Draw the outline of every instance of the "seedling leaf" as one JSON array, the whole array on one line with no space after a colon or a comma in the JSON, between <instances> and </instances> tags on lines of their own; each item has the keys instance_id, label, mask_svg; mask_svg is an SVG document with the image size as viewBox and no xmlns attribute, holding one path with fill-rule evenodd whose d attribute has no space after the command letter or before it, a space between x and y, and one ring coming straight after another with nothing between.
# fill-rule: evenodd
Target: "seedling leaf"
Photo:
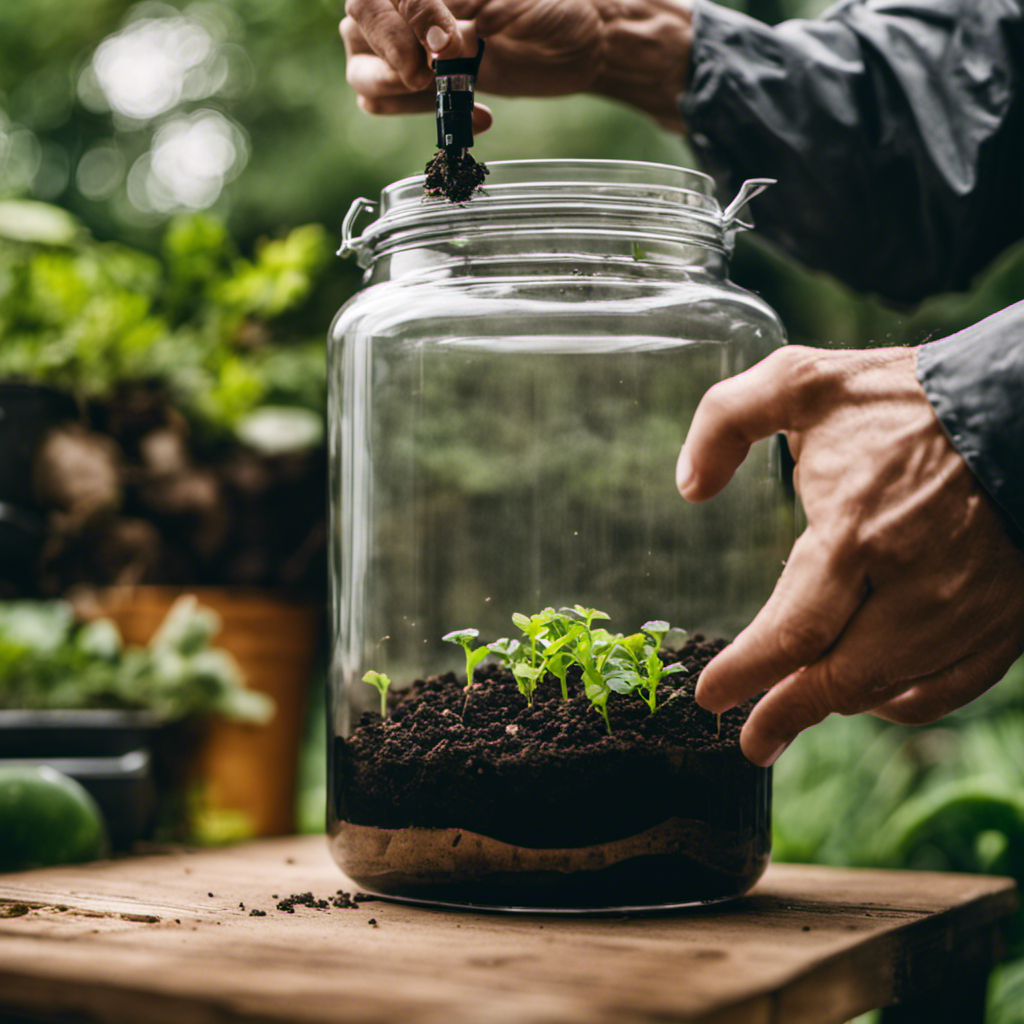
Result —
<instances>
[{"instance_id":1,"label":"seedling leaf","mask_svg":"<svg viewBox=\"0 0 1024 1024\"><path fill-rule=\"evenodd\" d=\"M666 666L662 670L662 675L679 674L688 673L688 669L682 662L677 662Z\"/></svg>"},{"instance_id":2,"label":"seedling leaf","mask_svg":"<svg viewBox=\"0 0 1024 1024\"><path fill-rule=\"evenodd\" d=\"M466 642L479 638L479 630L472 628L457 630L447 633L442 637L442 641L453 642L464 646Z\"/></svg>"},{"instance_id":3,"label":"seedling leaf","mask_svg":"<svg viewBox=\"0 0 1024 1024\"><path fill-rule=\"evenodd\" d=\"M371 670L366 672L362 678L363 682L374 687L379 692L380 696L381 718L386 717L386 702L387 692L391 684L391 680L386 674Z\"/></svg>"}]
</instances>

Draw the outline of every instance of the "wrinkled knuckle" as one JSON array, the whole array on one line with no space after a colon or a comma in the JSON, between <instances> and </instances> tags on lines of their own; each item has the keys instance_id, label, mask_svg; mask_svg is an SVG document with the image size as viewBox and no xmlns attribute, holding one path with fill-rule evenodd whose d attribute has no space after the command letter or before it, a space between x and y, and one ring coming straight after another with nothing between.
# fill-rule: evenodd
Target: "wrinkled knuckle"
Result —
<instances>
[{"instance_id":1,"label":"wrinkled knuckle","mask_svg":"<svg viewBox=\"0 0 1024 1024\"><path fill-rule=\"evenodd\" d=\"M810 676L800 681L800 686L794 689L793 700L794 706L790 717L803 728L819 723L834 709L830 691L825 681L818 677Z\"/></svg>"},{"instance_id":2,"label":"wrinkled knuckle","mask_svg":"<svg viewBox=\"0 0 1024 1024\"><path fill-rule=\"evenodd\" d=\"M775 362L773 368L786 382L788 391L794 402L801 409L816 405L823 395L831 386L832 355L828 351L796 345L782 347L767 358Z\"/></svg>"},{"instance_id":3,"label":"wrinkled knuckle","mask_svg":"<svg viewBox=\"0 0 1024 1024\"><path fill-rule=\"evenodd\" d=\"M800 619L782 623L776 630L775 641L778 652L787 664L802 666L816 659L829 645L833 637L824 620L805 616Z\"/></svg>"},{"instance_id":4,"label":"wrinkled knuckle","mask_svg":"<svg viewBox=\"0 0 1024 1024\"><path fill-rule=\"evenodd\" d=\"M401 15L418 34L424 34L429 27L437 21L436 5L424 0L399 0L398 10Z\"/></svg>"}]
</instances>

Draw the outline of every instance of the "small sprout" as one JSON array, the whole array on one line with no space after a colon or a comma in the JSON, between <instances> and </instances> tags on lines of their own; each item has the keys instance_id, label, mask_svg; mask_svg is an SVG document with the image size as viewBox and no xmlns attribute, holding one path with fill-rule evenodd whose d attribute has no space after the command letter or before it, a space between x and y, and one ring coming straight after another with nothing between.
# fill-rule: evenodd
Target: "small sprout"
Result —
<instances>
[{"instance_id":1,"label":"small sprout","mask_svg":"<svg viewBox=\"0 0 1024 1024\"><path fill-rule=\"evenodd\" d=\"M466 670L466 690L472 685L474 668L489 654L489 649L485 646L474 649L471 646L473 641L479 637L479 630L470 628L450 632L442 637L443 641L451 642L457 644L463 648L465 654Z\"/></svg>"},{"instance_id":2,"label":"small sprout","mask_svg":"<svg viewBox=\"0 0 1024 1024\"><path fill-rule=\"evenodd\" d=\"M563 701L568 699L568 691L567 676L568 670L574 661L573 655L567 651L550 652L545 649L544 658L544 666L547 672L553 675L559 682Z\"/></svg>"},{"instance_id":3,"label":"small sprout","mask_svg":"<svg viewBox=\"0 0 1024 1024\"><path fill-rule=\"evenodd\" d=\"M665 635L670 631L671 627L668 622L661 620L654 620L646 622L641 628L641 631L651 637L654 642L656 649L661 647Z\"/></svg>"},{"instance_id":4,"label":"small sprout","mask_svg":"<svg viewBox=\"0 0 1024 1024\"><path fill-rule=\"evenodd\" d=\"M528 617L520 613L513 613L512 621L530 640L529 664L531 668L541 667L538 657L538 640L547 633L549 624L556 618L557 614L553 608L548 607L536 614Z\"/></svg>"},{"instance_id":5,"label":"small sprout","mask_svg":"<svg viewBox=\"0 0 1024 1024\"><path fill-rule=\"evenodd\" d=\"M386 717L386 707L387 693L392 681L386 674L371 670L366 672L363 677L362 681L374 687L380 693L381 715L382 718Z\"/></svg>"},{"instance_id":6,"label":"small sprout","mask_svg":"<svg viewBox=\"0 0 1024 1024\"><path fill-rule=\"evenodd\" d=\"M521 650L521 645L519 640L505 638L501 638L487 645L487 651L497 656L503 665L510 666L516 659L517 653Z\"/></svg>"},{"instance_id":7,"label":"small sprout","mask_svg":"<svg viewBox=\"0 0 1024 1024\"><path fill-rule=\"evenodd\" d=\"M660 619L645 622L639 632L628 635L593 626L596 621L611 619L606 612L578 604L557 610L548 607L533 615L512 614L512 623L524 633L523 640L504 637L474 649L471 644L480 636L476 629L456 630L442 638L464 647L467 667L467 691L472 681L474 669L487 654L494 654L514 677L519 690L531 706L538 685L547 674L558 680L563 700L568 700L568 673L573 664L579 667L587 698L602 717L610 734L611 730L607 705L611 694L641 694L652 713L657 711L657 688L665 677L688 671L682 663L664 664L660 652L666 635L670 632L684 633Z\"/></svg>"},{"instance_id":8,"label":"small sprout","mask_svg":"<svg viewBox=\"0 0 1024 1024\"><path fill-rule=\"evenodd\" d=\"M511 670L521 693L526 697L528 705L532 705L534 691L545 670L543 665L533 666L523 661L513 665Z\"/></svg>"}]
</instances>

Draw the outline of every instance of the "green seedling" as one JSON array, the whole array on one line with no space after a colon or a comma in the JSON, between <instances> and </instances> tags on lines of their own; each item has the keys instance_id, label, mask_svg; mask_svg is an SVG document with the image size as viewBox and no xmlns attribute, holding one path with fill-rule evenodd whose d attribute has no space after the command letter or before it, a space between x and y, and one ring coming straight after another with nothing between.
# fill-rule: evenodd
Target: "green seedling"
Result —
<instances>
[{"instance_id":1,"label":"green seedling","mask_svg":"<svg viewBox=\"0 0 1024 1024\"><path fill-rule=\"evenodd\" d=\"M470 628L449 632L442 639L462 646L466 659L466 690L472 685L474 668L490 653L513 674L519 690L531 706L537 687L547 674L558 680L563 700L568 700L568 671L574 664L579 666L586 696L603 719L609 734L611 730L607 702L612 693L627 696L634 693L640 694L652 713L657 711L657 687L667 676L688 671L681 663L665 664L659 654L665 636L672 629L666 621L654 620L645 623L639 632L631 634L615 633L593 624L610 618L606 612L580 605L557 610L548 607L533 615L513 613L512 622L522 631L523 639L503 637L483 646L472 647L480 631ZM383 684L382 697L390 681L379 673L367 673L364 680L380 688Z\"/></svg>"},{"instance_id":2,"label":"green seedling","mask_svg":"<svg viewBox=\"0 0 1024 1024\"><path fill-rule=\"evenodd\" d=\"M465 654L466 672L466 690L473 684L473 671L487 655L489 651L485 645L475 649L471 647L473 641L479 637L479 630L469 628L450 632L442 637L443 641L451 642L457 644L463 648Z\"/></svg>"},{"instance_id":3,"label":"green seedling","mask_svg":"<svg viewBox=\"0 0 1024 1024\"><path fill-rule=\"evenodd\" d=\"M382 718L386 717L386 709L387 693L392 681L386 674L372 670L366 672L363 677L362 681L374 687L380 693L380 712Z\"/></svg>"},{"instance_id":4,"label":"green seedling","mask_svg":"<svg viewBox=\"0 0 1024 1024\"><path fill-rule=\"evenodd\" d=\"M545 671L544 665L531 666L524 661L514 664L511 669L512 673L516 680L520 692L526 697L528 705L532 705L534 692Z\"/></svg>"},{"instance_id":5,"label":"green seedling","mask_svg":"<svg viewBox=\"0 0 1024 1024\"><path fill-rule=\"evenodd\" d=\"M557 614L554 609L549 607L532 616L526 616L518 612L512 614L512 621L530 640L529 664L534 667L540 664L538 653L538 642L542 636L546 634L549 626Z\"/></svg>"},{"instance_id":6,"label":"green seedling","mask_svg":"<svg viewBox=\"0 0 1024 1024\"><path fill-rule=\"evenodd\" d=\"M567 672L575 660L570 648L584 630L580 623L570 621L566 616L556 615L549 625L549 632L556 636L543 649L544 668L559 681L562 699L568 700Z\"/></svg>"},{"instance_id":7,"label":"green seedling","mask_svg":"<svg viewBox=\"0 0 1024 1024\"><path fill-rule=\"evenodd\" d=\"M498 657L499 661L508 667L520 658L521 645L520 641L508 638L501 638L487 645L487 650Z\"/></svg>"},{"instance_id":8,"label":"green seedling","mask_svg":"<svg viewBox=\"0 0 1024 1024\"><path fill-rule=\"evenodd\" d=\"M545 608L535 615L527 616L517 612L512 614L512 621L525 635L529 640L528 654L513 663L511 669L520 691L527 699L528 704L532 705L533 694L546 669L541 653L539 649L551 623L557 614L553 608ZM525 650L527 645L521 645L520 650Z\"/></svg>"}]
</instances>

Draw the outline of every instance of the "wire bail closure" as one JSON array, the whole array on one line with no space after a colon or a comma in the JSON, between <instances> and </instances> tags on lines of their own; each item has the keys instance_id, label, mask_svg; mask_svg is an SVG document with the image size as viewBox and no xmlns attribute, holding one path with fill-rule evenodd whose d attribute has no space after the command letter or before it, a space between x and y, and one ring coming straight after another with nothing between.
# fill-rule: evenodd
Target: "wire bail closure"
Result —
<instances>
[{"instance_id":1,"label":"wire bail closure","mask_svg":"<svg viewBox=\"0 0 1024 1024\"><path fill-rule=\"evenodd\" d=\"M360 266L366 266L362 261L362 251L360 246L361 236L355 238L354 233L355 224L360 215L377 207L378 203L363 197L358 197L352 203L344 219L342 227L342 243L336 255L346 257L353 253L357 255Z\"/></svg>"},{"instance_id":2,"label":"wire bail closure","mask_svg":"<svg viewBox=\"0 0 1024 1024\"><path fill-rule=\"evenodd\" d=\"M736 196L722 213L722 224L725 231L735 230L734 225L747 229L751 229L753 225L740 219L740 213L750 200L763 192L772 185L777 184L777 179L758 178L749 179L742 184Z\"/></svg>"}]
</instances>

